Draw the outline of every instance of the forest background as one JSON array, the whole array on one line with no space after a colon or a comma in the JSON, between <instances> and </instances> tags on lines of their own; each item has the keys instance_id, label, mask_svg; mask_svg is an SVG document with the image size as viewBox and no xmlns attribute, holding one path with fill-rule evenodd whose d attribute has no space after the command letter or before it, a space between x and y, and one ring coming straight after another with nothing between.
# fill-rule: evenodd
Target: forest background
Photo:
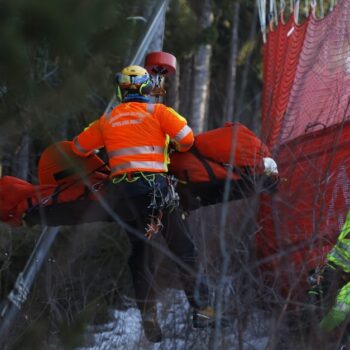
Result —
<instances>
[{"instance_id":1,"label":"forest background","mask_svg":"<svg viewBox=\"0 0 350 350\"><path fill-rule=\"evenodd\" d=\"M0 2L0 175L11 175L36 184L38 159L45 148L56 141L70 140L91 122L102 114L114 93L114 76L121 68L127 65L146 28L158 0L74 0L26 0L6 0ZM226 121L240 121L259 135L262 82L262 40L258 19L258 9L254 0L202 0L172 0L167 11L162 49L176 56L178 65L176 74L166 80L167 95L162 100L186 117L196 133L222 126ZM88 322L104 322L107 316L106 310L111 307L123 307L122 295L132 294L126 263L129 247L127 239L115 226L97 225L63 228L18 323L13 331L12 347L20 349L44 349L46 344L60 344L65 348L73 348L82 343L83 326ZM234 258L223 280L231 282L231 276L242 283L236 283L234 306L235 313L242 316L237 325L238 333L242 334L252 299L243 302L242 296L251 297L252 282L256 290L260 282L253 276L250 239L256 231L255 215L258 201L243 201L230 207L228 217L222 218L222 209L217 207L199 211L191 218L206 270L214 275L220 270L222 258L222 245L235 248L227 250ZM26 261L40 233L39 227L14 229L2 224L0 230L0 298L5 298ZM218 242L218 232L223 226L225 230ZM249 273L240 275L242 264Z\"/></svg>"}]
</instances>

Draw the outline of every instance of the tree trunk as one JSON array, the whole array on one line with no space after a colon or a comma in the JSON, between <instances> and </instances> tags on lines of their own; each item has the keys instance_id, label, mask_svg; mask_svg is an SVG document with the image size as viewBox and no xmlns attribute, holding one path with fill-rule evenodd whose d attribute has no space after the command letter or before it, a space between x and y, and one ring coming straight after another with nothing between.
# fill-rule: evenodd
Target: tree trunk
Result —
<instances>
[{"instance_id":1,"label":"tree trunk","mask_svg":"<svg viewBox=\"0 0 350 350\"><path fill-rule=\"evenodd\" d=\"M205 129L206 123L209 92L210 74L210 63L212 52L212 44L202 44L198 49L194 56L194 65L192 77L193 81L191 115L191 126L193 129L194 133L200 133ZM199 20L203 30L210 27L213 21L212 5L210 0L203 0Z\"/></svg>"},{"instance_id":2,"label":"tree trunk","mask_svg":"<svg viewBox=\"0 0 350 350\"><path fill-rule=\"evenodd\" d=\"M240 5L237 0L233 6L232 28L231 37L230 52L229 61L228 78L227 82L226 89L225 110L224 108L225 113L224 117L226 121L234 121L234 108L236 88L236 80L237 64L238 42L238 37L239 15Z\"/></svg>"}]
</instances>

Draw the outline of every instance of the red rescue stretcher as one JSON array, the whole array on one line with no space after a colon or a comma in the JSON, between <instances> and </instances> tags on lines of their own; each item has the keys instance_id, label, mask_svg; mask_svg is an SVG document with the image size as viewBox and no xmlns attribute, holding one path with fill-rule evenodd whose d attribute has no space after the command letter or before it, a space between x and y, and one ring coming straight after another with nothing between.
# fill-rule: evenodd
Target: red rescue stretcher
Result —
<instances>
[{"instance_id":1,"label":"red rescue stretcher","mask_svg":"<svg viewBox=\"0 0 350 350\"><path fill-rule=\"evenodd\" d=\"M15 177L5 176L0 179L0 220L13 226L22 225L24 221L34 224L41 223L50 226L76 224L84 222L98 221L104 210L98 203L103 196L104 186L109 177L109 167L98 155L94 154L87 158L78 157L71 150L71 141L62 141L47 148L41 156L38 166L38 173L39 185L34 185ZM228 179L230 186L229 200L237 200L260 192L273 190L278 182L278 173L266 173L264 159L272 157L269 150L257 136L243 125L239 123L228 123L224 127L205 132L196 136L194 146L186 153L174 152L170 155L169 173L173 175L179 180L177 190L180 196L180 203L185 210L189 211L205 206L222 202L225 184ZM84 216L84 212L89 205L96 206L93 218Z\"/></svg>"}]
</instances>

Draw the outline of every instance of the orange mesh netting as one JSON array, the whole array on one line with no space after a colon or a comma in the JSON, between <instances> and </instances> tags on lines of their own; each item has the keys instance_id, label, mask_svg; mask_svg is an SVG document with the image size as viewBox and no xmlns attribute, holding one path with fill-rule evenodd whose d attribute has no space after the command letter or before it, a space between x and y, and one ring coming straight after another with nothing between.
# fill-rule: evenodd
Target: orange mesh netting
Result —
<instances>
[{"instance_id":1,"label":"orange mesh netting","mask_svg":"<svg viewBox=\"0 0 350 350\"><path fill-rule=\"evenodd\" d=\"M288 33L294 25L292 19L285 25L279 24L275 31L269 32L264 54L264 82L262 122L263 138L271 148L279 167L281 177L286 179L279 187L278 193L271 198L263 198L260 213L262 229L257 238L258 254L266 271L271 272L271 278L288 288L293 287L300 293L300 283L306 281L305 277L309 271L322 261L337 237L350 205L350 112L349 108L350 86L350 0L343 0L324 18L318 21L312 16L301 26L296 28L288 37Z\"/></svg>"}]
</instances>

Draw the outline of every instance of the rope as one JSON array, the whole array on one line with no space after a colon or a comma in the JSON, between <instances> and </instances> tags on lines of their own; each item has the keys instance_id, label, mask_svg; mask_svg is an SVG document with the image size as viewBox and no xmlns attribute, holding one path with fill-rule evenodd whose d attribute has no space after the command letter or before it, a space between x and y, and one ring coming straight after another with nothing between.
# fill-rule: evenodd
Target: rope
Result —
<instances>
[{"instance_id":1,"label":"rope","mask_svg":"<svg viewBox=\"0 0 350 350\"><path fill-rule=\"evenodd\" d=\"M260 25L263 38L263 42L266 43L266 0L257 0L257 4L258 8Z\"/></svg>"},{"instance_id":2,"label":"rope","mask_svg":"<svg viewBox=\"0 0 350 350\"><path fill-rule=\"evenodd\" d=\"M285 9L285 2L286 1L282 0L280 2L280 12L283 13Z\"/></svg>"},{"instance_id":3,"label":"rope","mask_svg":"<svg viewBox=\"0 0 350 350\"><path fill-rule=\"evenodd\" d=\"M145 237L149 239L153 238L157 234L163 229L162 219L163 215L163 209L170 209L170 211L174 210L175 208L179 206L179 196L175 189L177 184L177 179L173 176L167 176L167 193L165 197L163 195L162 190L155 177L143 176L144 178L152 189L151 194L151 201L148 207L151 209L151 213L149 216L150 221L145 229Z\"/></svg>"},{"instance_id":4,"label":"rope","mask_svg":"<svg viewBox=\"0 0 350 350\"><path fill-rule=\"evenodd\" d=\"M271 16L272 18L273 14L273 0L270 0L269 3L269 16Z\"/></svg>"},{"instance_id":5,"label":"rope","mask_svg":"<svg viewBox=\"0 0 350 350\"><path fill-rule=\"evenodd\" d=\"M273 0L270 0L269 3L269 7L268 20L270 28L271 31L272 29L272 24L274 15L273 10Z\"/></svg>"},{"instance_id":6,"label":"rope","mask_svg":"<svg viewBox=\"0 0 350 350\"><path fill-rule=\"evenodd\" d=\"M272 1L274 2L274 8L275 22L276 27L278 24L278 17L277 4L276 0Z\"/></svg>"},{"instance_id":7,"label":"rope","mask_svg":"<svg viewBox=\"0 0 350 350\"><path fill-rule=\"evenodd\" d=\"M278 21L277 10L276 0L270 0L269 3L269 14L268 18L269 18L270 27L272 30L272 23L274 22L276 26L278 25Z\"/></svg>"},{"instance_id":8,"label":"rope","mask_svg":"<svg viewBox=\"0 0 350 350\"><path fill-rule=\"evenodd\" d=\"M320 0L320 17L323 18L324 16L324 5L323 0Z\"/></svg>"},{"instance_id":9,"label":"rope","mask_svg":"<svg viewBox=\"0 0 350 350\"><path fill-rule=\"evenodd\" d=\"M317 0L311 0L312 13L314 17L316 13Z\"/></svg>"},{"instance_id":10,"label":"rope","mask_svg":"<svg viewBox=\"0 0 350 350\"><path fill-rule=\"evenodd\" d=\"M299 10L300 0L296 0L294 10L294 20L297 25L299 21Z\"/></svg>"}]
</instances>

